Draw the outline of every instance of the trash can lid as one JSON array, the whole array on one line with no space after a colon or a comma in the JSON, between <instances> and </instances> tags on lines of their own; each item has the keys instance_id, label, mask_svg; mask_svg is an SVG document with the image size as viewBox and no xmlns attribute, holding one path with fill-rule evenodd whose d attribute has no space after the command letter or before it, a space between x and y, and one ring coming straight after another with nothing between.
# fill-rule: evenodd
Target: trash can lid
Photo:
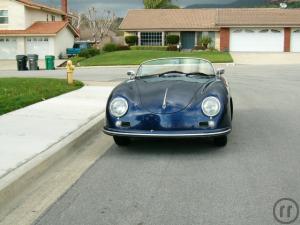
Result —
<instances>
[{"instance_id":1,"label":"trash can lid","mask_svg":"<svg viewBox=\"0 0 300 225\"><path fill-rule=\"evenodd\" d=\"M16 59L27 59L27 56L25 55L18 55L17 54Z\"/></svg>"},{"instance_id":2,"label":"trash can lid","mask_svg":"<svg viewBox=\"0 0 300 225\"><path fill-rule=\"evenodd\" d=\"M45 58L48 59L55 59L55 56L51 55L46 55Z\"/></svg>"},{"instance_id":3,"label":"trash can lid","mask_svg":"<svg viewBox=\"0 0 300 225\"><path fill-rule=\"evenodd\" d=\"M29 54L27 55L29 59L37 59L40 57L36 54Z\"/></svg>"}]
</instances>

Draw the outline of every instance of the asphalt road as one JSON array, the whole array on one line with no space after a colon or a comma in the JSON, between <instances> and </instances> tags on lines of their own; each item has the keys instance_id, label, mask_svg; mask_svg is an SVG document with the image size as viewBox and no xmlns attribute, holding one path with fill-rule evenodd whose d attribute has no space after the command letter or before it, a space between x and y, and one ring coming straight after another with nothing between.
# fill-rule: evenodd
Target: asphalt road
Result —
<instances>
[{"instance_id":1,"label":"asphalt road","mask_svg":"<svg viewBox=\"0 0 300 225\"><path fill-rule=\"evenodd\" d=\"M300 66L241 66L229 68L226 76L229 80L235 103L234 129L229 138L228 146L224 148L215 148L209 140L167 140L137 141L129 147L121 148L114 146L101 158L43 215L36 221L37 225L161 225L216 225L220 224L229 225L274 225L278 224L273 217L273 205L279 198L288 197L300 203L300 106L299 102L300 90Z\"/></svg>"}]
</instances>

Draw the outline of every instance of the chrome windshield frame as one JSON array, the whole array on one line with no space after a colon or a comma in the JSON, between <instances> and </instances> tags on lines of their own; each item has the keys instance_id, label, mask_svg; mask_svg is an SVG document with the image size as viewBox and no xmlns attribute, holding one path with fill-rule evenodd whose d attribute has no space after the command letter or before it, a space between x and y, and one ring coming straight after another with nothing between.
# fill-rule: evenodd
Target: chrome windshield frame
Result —
<instances>
[{"instance_id":1,"label":"chrome windshield frame","mask_svg":"<svg viewBox=\"0 0 300 225\"><path fill-rule=\"evenodd\" d=\"M140 75L140 71L143 65L145 65L147 63L160 60L166 60L170 59L168 60L177 59L183 59L200 60L206 62L211 65L212 68L214 73L213 75L217 76L216 70L212 63L208 60L202 58L192 57L164 57L166 58L161 58L153 59L145 61L139 65L138 70L137 68L137 72L135 76L138 77L144 77Z\"/></svg>"}]
</instances>

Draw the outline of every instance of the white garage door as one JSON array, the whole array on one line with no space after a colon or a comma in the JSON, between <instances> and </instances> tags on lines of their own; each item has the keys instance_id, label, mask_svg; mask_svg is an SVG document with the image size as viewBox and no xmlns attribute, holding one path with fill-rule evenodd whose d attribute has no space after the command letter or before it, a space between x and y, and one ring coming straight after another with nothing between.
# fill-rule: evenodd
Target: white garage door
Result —
<instances>
[{"instance_id":1,"label":"white garage door","mask_svg":"<svg viewBox=\"0 0 300 225\"><path fill-rule=\"evenodd\" d=\"M291 51L294 52L300 52L300 29L296 29L292 31L291 38Z\"/></svg>"},{"instance_id":2,"label":"white garage door","mask_svg":"<svg viewBox=\"0 0 300 225\"><path fill-rule=\"evenodd\" d=\"M243 28L237 29L231 29L230 36L230 51L245 52L284 52L284 33L283 29L275 29L263 28L259 29Z\"/></svg>"},{"instance_id":3,"label":"white garage door","mask_svg":"<svg viewBox=\"0 0 300 225\"><path fill-rule=\"evenodd\" d=\"M16 38L2 37L0 37L0 59L16 59L17 51L17 42Z\"/></svg>"},{"instance_id":4,"label":"white garage door","mask_svg":"<svg viewBox=\"0 0 300 225\"><path fill-rule=\"evenodd\" d=\"M42 59L47 55L49 55L49 38L47 37L28 37L26 43L27 43L26 46L27 54L35 54L39 55L39 58Z\"/></svg>"}]
</instances>

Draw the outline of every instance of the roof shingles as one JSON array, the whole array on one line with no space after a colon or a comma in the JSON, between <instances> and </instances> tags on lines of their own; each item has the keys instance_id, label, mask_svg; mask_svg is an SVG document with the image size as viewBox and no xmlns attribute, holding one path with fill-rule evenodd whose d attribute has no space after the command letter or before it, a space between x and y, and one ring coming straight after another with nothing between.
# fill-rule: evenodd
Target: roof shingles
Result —
<instances>
[{"instance_id":1,"label":"roof shingles","mask_svg":"<svg viewBox=\"0 0 300 225\"><path fill-rule=\"evenodd\" d=\"M250 8L237 8L235 9L156 9L130 10L120 26L120 29L129 31L140 30L163 30L167 31L176 30L195 30L218 29L221 27L240 26L300 26L300 9Z\"/></svg>"},{"instance_id":2,"label":"roof shingles","mask_svg":"<svg viewBox=\"0 0 300 225\"><path fill-rule=\"evenodd\" d=\"M66 21L57 21L55 22L37 22L25 30L0 30L0 35L54 35L58 33L61 30L68 25L68 22Z\"/></svg>"}]
</instances>

